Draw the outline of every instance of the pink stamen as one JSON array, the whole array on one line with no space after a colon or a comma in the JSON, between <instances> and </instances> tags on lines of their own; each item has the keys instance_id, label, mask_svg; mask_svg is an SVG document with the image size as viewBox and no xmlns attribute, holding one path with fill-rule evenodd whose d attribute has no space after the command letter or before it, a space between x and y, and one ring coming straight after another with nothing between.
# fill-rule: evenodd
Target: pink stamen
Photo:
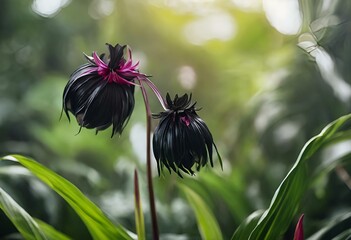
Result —
<instances>
[{"instance_id":1,"label":"pink stamen","mask_svg":"<svg viewBox=\"0 0 351 240\"><path fill-rule=\"evenodd\" d=\"M190 120L187 116L184 116L180 117L180 120L187 126L191 125L190 124Z\"/></svg>"},{"instance_id":2,"label":"pink stamen","mask_svg":"<svg viewBox=\"0 0 351 240\"><path fill-rule=\"evenodd\" d=\"M135 77L144 76L144 75L139 73L137 66L139 65L139 61L133 65L131 56L131 52L129 49L128 54L129 56L127 61L126 62L123 58L120 63L119 69L109 69L108 65L98 56L96 52L93 52L93 58L94 62L97 66L97 71L99 75L103 77L103 79L108 81L109 83L113 82L121 84L135 85L139 86L139 85L125 79L125 77ZM89 73L93 71L95 70L89 70Z\"/></svg>"},{"instance_id":3,"label":"pink stamen","mask_svg":"<svg viewBox=\"0 0 351 240\"><path fill-rule=\"evenodd\" d=\"M95 63L98 67L97 72L98 70L98 74L104 77L104 79L109 79L109 76L110 72L108 67L106 63L101 60L99 56L98 56L96 52L93 52L93 58Z\"/></svg>"}]
</instances>

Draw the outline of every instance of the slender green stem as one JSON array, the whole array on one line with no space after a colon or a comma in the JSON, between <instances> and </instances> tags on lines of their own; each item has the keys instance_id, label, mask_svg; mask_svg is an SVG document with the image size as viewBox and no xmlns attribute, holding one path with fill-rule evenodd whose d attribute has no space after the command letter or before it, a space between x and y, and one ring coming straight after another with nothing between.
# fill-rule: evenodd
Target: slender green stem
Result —
<instances>
[{"instance_id":1,"label":"slender green stem","mask_svg":"<svg viewBox=\"0 0 351 240\"><path fill-rule=\"evenodd\" d=\"M138 174L137 170L135 168L134 175L134 186L135 206L135 221L138 239L139 240L145 240L145 233L144 218L141 201L140 196Z\"/></svg>"},{"instance_id":2,"label":"slender green stem","mask_svg":"<svg viewBox=\"0 0 351 240\"><path fill-rule=\"evenodd\" d=\"M159 233L157 220L156 209L154 193L152 179L151 158L151 120L152 114L150 108L147 94L145 89L142 83L143 82L139 80L140 86L144 100L146 111L146 138L147 144L146 142L147 148L146 152L147 176L148 189L149 195L149 200L151 216L152 227L153 237L154 240L158 240L159 238Z\"/></svg>"}]
</instances>

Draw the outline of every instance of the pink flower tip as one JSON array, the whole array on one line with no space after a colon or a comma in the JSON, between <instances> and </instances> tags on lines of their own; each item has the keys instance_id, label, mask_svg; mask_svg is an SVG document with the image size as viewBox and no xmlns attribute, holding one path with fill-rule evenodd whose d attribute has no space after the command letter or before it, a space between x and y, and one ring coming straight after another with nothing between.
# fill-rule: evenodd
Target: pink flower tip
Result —
<instances>
[{"instance_id":1,"label":"pink flower tip","mask_svg":"<svg viewBox=\"0 0 351 240\"><path fill-rule=\"evenodd\" d=\"M304 240L304 236L303 225L304 214L302 214L299 219L295 229L294 238L294 240Z\"/></svg>"}]
</instances>

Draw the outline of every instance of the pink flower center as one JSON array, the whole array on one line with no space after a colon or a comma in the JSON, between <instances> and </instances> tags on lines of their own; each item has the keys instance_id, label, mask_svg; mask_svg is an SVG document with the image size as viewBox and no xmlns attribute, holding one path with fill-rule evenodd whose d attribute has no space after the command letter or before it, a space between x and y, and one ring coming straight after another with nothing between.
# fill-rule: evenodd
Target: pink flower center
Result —
<instances>
[{"instance_id":1,"label":"pink flower center","mask_svg":"<svg viewBox=\"0 0 351 240\"><path fill-rule=\"evenodd\" d=\"M191 125L190 124L190 120L187 116L184 116L180 117L180 120L187 126Z\"/></svg>"},{"instance_id":2,"label":"pink flower center","mask_svg":"<svg viewBox=\"0 0 351 240\"><path fill-rule=\"evenodd\" d=\"M140 74L137 68L137 67L139 63L138 62L134 64L133 65L131 57L131 53L129 50L129 57L127 61L121 60L119 64L119 68L117 69L110 69L106 63L100 59L100 58L96 53L96 52L93 53L93 57L94 61L97 66L97 70L99 75L103 77L103 79L108 81L108 83L112 83L112 82L120 84L136 85L134 83L127 79L129 79L134 78L139 76L143 76L143 74Z\"/></svg>"}]
</instances>

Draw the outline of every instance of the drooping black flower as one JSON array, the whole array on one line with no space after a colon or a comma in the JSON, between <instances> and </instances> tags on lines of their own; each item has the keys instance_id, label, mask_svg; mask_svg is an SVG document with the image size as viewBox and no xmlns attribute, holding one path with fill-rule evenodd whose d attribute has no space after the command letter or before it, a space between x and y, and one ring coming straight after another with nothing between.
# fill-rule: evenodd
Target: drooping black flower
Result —
<instances>
[{"instance_id":1,"label":"drooping black flower","mask_svg":"<svg viewBox=\"0 0 351 240\"><path fill-rule=\"evenodd\" d=\"M171 169L181 176L180 170L181 170L189 174L194 174L192 168L195 164L197 172L201 167L205 166L209 161L213 168L213 160L212 155L214 147L219 159L221 166L222 164L221 159L211 133L203 120L197 115L195 107L196 102L191 105L191 95L185 94L179 98L177 94L172 102L171 97L167 94L166 99L168 110L153 116L160 119L159 124L155 130L153 138L153 150L156 160L157 160L158 172L162 171L164 165L171 173Z\"/></svg>"},{"instance_id":2,"label":"drooping black flower","mask_svg":"<svg viewBox=\"0 0 351 240\"><path fill-rule=\"evenodd\" d=\"M132 61L131 51L128 47L128 58L123 57L126 46L122 46L118 44L115 47L107 43L109 51L109 58L105 58L104 54L98 56L96 52L93 52L92 57L85 55L89 62L81 66L71 74L69 81L64 90L63 97L63 109L70 120L68 112L71 112L76 118L79 125L86 128L91 129L95 128L97 132L105 129L112 125L112 136L116 133L121 134L132 113L134 106L134 82L136 78L146 76L138 72L137 67L139 63L133 64Z\"/></svg>"}]
</instances>

